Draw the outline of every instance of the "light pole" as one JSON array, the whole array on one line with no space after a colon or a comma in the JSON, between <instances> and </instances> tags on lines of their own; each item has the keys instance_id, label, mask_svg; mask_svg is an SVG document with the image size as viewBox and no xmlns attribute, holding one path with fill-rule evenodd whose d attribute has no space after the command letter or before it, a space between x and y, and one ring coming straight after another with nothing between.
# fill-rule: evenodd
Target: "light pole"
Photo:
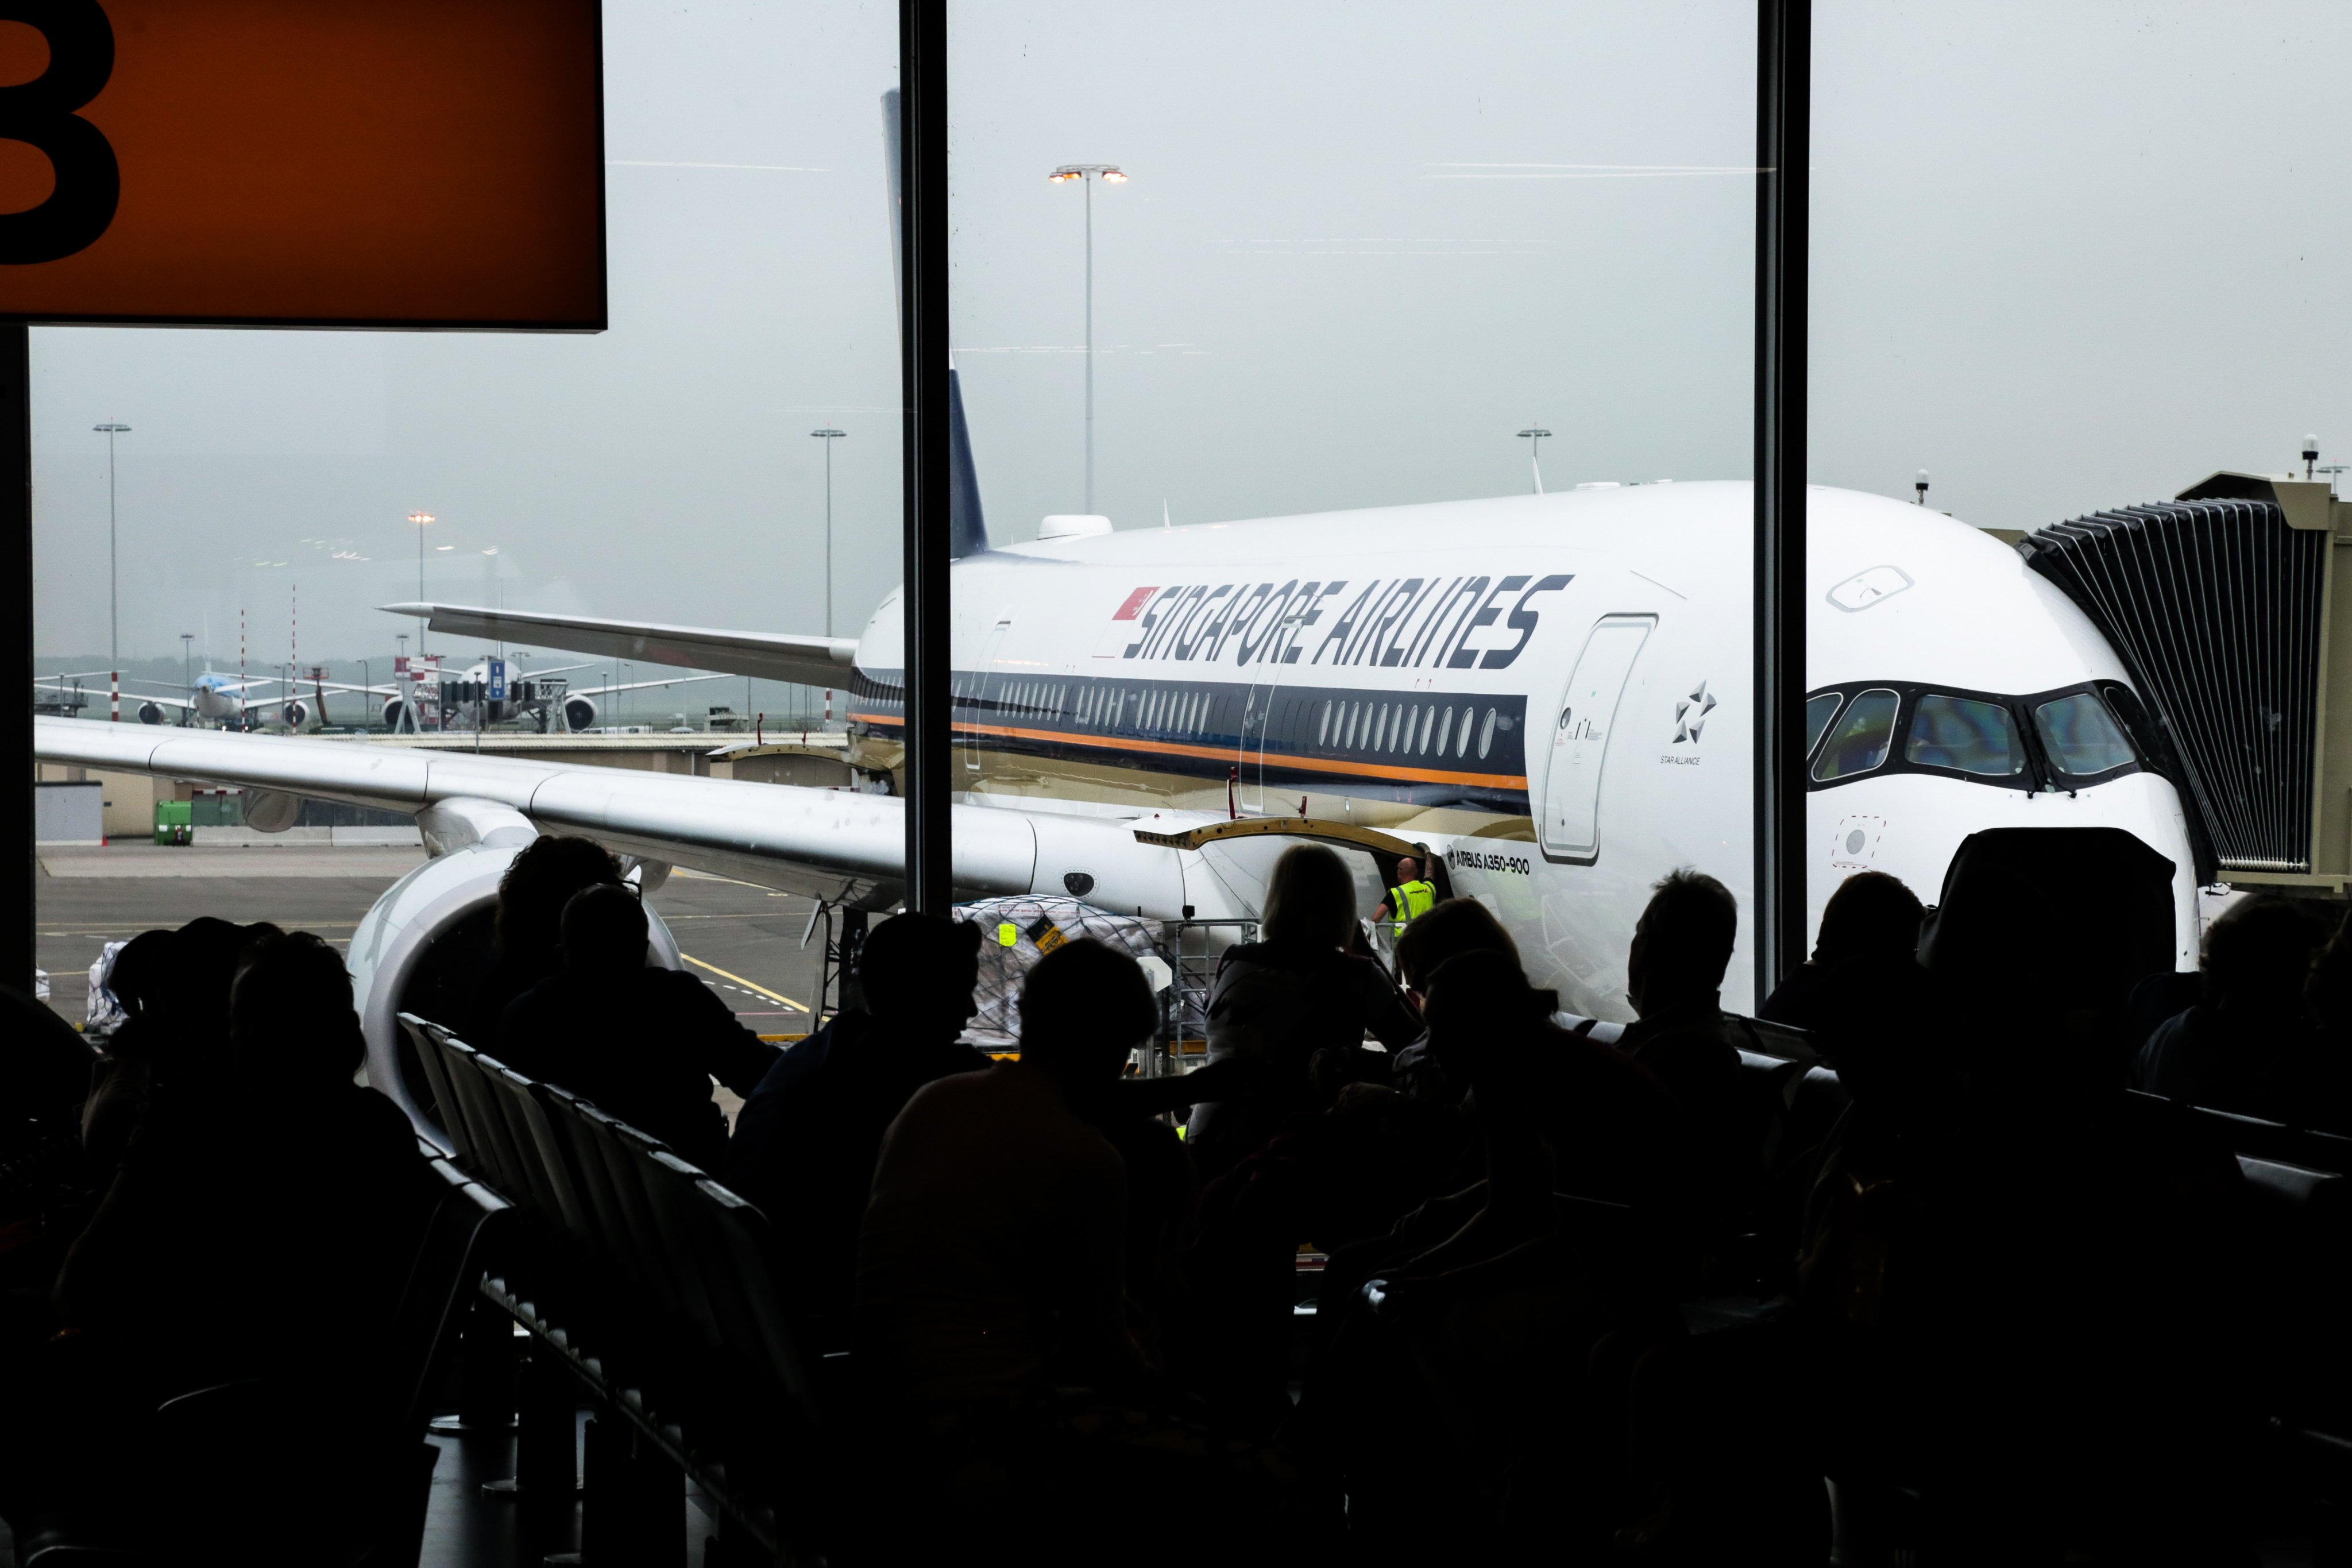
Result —
<instances>
[{"instance_id":1,"label":"light pole","mask_svg":"<svg viewBox=\"0 0 2352 1568\"><path fill-rule=\"evenodd\" d=\"M408 514L407 521L416 527L418 557L418 584L417 596L421 605L425 600L425 529L436 520L434 515L421 511ZM417 638L419 658L424 657L425 651L425 634L428 622L428 617L419 616L420 625Z\"/></svg>"},{"instance_id":2,"label":"light pole","mask_svg":"<svg viewBox=\"0 0 2352 1568\"><path fill-rule=\"evenodd\" d=\"M1085 510L1089 515L1095 513L1094 355L1092 327L1092 288L1091 192L1094 178L1113 184L1125 183L1129 177L1118 166L1106 164L1065 164L1055 169L1048 177L1055 183L1078 182L1086 192L1085 211Z\"/></svg>"},{"instance_id":3,"label":"light pole","mask_svg":"<svg viewBox=\"0 0 2352 1568\"><path fill-rule=\"evenodd\" d=\"M192 645L194 634L178 634L184 645L184 688L192 690Z\"/></svg>"},{"instance_id":4,"label":"light pole","mask_svg":"<svg viewBox=\"0 0 2352 1568\"><path fill-rule=\"evenodd\" d=\"M107 435L109 461L110 552L110 664L119 665L119 596L117 585L117 557L115 439L118 435L131 432L131 426L121 422L105 422L93 426L93 431Z\"/></svg>"},{"instance_id":5,"label":"light pole","mask_svg":"<svg viewBox=\"0 0 2352 1568\"><path fill-rule=\"evenodd\" d=\"M1539 495L1544 493L1539 468L1539 447L1541 439L1550 437L1552 432L1540 427L1531 426L1517 433L1518 437L1530 439L1530 456L1533 479L1533 493Z\"/></svg>"},{"instance_id":6,"label":"light pole","mask_svg":"<svg viewBox=\"0 0 2352 1568\"><path fill-rule=\"evenodd\" d=\"M833 635L833 588L832 580L833 549L832 483L831 452L834 441L845 436L845 431L828 426L811 431L812 438L820 438L824 443L825 479L825 548L824 635L829 637Z\"/></svg>"}]
</instances>

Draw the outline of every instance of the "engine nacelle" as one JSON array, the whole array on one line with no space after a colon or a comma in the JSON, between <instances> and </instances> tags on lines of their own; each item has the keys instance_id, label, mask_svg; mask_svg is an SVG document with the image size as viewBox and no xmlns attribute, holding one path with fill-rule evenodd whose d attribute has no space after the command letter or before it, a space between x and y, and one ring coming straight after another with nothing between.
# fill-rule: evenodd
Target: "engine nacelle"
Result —
<instances>
[{"instance_id":1,"label":"engine nacelle","mask_svg":"<svg viewBox=\"0 0 2352 1568\"><path fill-rule=\"evenodd\" d=\"M428 844L471 841L425 861L395 882L366 913L353 933L348 961L367 1047L367 1081L394 1099L424 1133L446 1146L448 1142L424 1110L433 1097L397 1016L406 1011L459 1028L461 1038L476 987L489 966L498 885L510 861L537 835L525 819L507 808L466 802L476 808L459 830L426 834ZM682 967L676 941L657 914L648 907L650 963L673 969ZM467 1041L488 1050L495 1041Z\"/></svg>"},{"instance_id":2,"label":"engine nacelle","mask_svg":"<svg viewBox=\"0 0 2352 1568\"><path fill-rule=\"evenodd\" d=\"M142 702L137 710L137 717L140 722L150 725L161 725L169 721L169 716L164 709L159 704L151 700Z\"/></svg>"},{"instance_id":3,"label":"engine nacelle","mask_svg":"<svg viewBox=\"0 0 2352 1568\"><path fill-rule=\"evenodd\" d=\"M599 709L593 700L584 695L572 695L563 700L562 710L564 730L572 732L583 732L594 727L599 714Z\"/></svg>"},{"instance_id":4,"label":"engine nacelle","mask_svg":"<svg viewBox=\"0 0 2352 1568\"><path fill-rule=\"evenodd\" d=\"M279 710L279 718L289 729L299 730L306 724L310 716L310 710L306 703L297 700L285 702Z\"/></svg>"},{"instance_id":5,"label":"engine nacelle","mask_svg":"<svg viewBox=\"0 0 2352 1568\"><path fill-rule=\"evenodd\" d=\"M402 699L396 697L388 700L383 703L381 715L383 725L389 731L398 731L402 729L402 719L406 708L406 702Z\"/></svg>"}]
</instances>

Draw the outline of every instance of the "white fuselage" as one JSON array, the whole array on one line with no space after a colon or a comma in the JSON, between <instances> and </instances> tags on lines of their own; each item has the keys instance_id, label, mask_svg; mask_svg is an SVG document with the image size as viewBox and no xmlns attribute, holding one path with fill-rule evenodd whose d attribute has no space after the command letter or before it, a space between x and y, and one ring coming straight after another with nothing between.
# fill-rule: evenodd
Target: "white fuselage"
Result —
<instances>
[{"instance_id":1,"label":"white fuselage","mask_svg":"<svg viewBox=\"0 0 2352 1568\"><path fill-rule=\"evenodd\" d=\"M952 574L959 771L971 802L1070 794L1105 805L1234 807L1243 814L1353 819L1443 854L1455 891L1485 900L1512 930L1536 979L1580 1014L1627 1017L1623 970L1633 922L1656 879L1685 865L1721 878L1747 910L1752 880L1751 498L1745 482L1643 486L1127 532L997 549L960 562ZM1905 727L1922 692L2013 698L2126 680L2123 666L2083 615L2004 545L1969 525L1884 498L1818 488L1810 490L1807 689L1896 691ZM2073 788L2026 767L1995 780L1911 764L1899 729L1885 763L1813 789L1807 805L1811 919L1843 878L1865 868L1895 874L1933 904L1953 851L1969 834L1990 827L2112 826L2132 832L2174 862L2179 962L2194 964L2194 877L2179 799L2157 773L2126 768ZM901 627L895 595L866 626L858 665L869 682L895 687ZM851 716L883 735L897 727L898 705L870 684ZM1745 921L1725 1004L1752 1005Z\"/></svg>"}]
</instances>

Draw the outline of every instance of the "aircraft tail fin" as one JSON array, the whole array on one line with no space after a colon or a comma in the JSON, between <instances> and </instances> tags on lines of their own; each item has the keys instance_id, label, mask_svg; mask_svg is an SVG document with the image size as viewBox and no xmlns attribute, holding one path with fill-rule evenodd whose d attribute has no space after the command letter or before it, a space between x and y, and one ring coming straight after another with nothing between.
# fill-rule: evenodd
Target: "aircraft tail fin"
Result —
<instances>
[{"instance_id":1,"label":"aircraft tail fin","mask_svg":"<svg viewBox=\"0 0 2352 1568\"><path fill-rule=\"evenodd\" d=\"M951 361L948 383L950 459L949 488L950 556L958 559L987 550L990 546L959 378ZM893 87L882 95L895 287L903 300L900 93Z\"/></svg>"}]
</instances>

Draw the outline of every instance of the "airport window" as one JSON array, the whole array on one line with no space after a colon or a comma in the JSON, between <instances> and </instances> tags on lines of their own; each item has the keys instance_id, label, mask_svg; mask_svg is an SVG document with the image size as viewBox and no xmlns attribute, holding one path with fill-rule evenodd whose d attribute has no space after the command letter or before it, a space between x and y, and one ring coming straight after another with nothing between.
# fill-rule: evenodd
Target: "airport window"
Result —
<instances>
[{"instance_id":1,"label":"airport window","mask_svg":"<svg viewBox=\"0 0 2352 1568\"><path fill-rule=\"evenodd\" d=\"M2034 727L2055 771L2072 778L2084 778L2133 763L2137 760L2116 719L2095 693L2076 692L2037 705L2033 710Z\"/></svg>"},{"instance_id":2,"label":"airport window","mask_svg":"<svg viewBox=\"0 0 2352 1568\"><path fill-rule=\"evenodd\" d=\"M1478 736L1478 755L1483 760L1488 756L1497 721L1497 711L1491 708L1486 710Z\"/></svg>"},{"instance_id":3,"label":"airport window","mask_svg":"<svg viewBox=\"0 0 2352 1568\"><path fill-rule=\"evenodd\" d=\"M1900 701L1895 692L1875 689L1857 696L1832 734L1812 771L1813 779L1825 782L1871 772L1884 763L1889 752Z\"/></svg>"},{"instance_id":4,"label":"airport window","mask_svg":"<svg viewBox=\"0 0 2352 1568\"><path fill-rule=\"evenodd\" d=\"M1806 705L1806 754L1811 755L1843 702L1843 693L1829 692L1809 697Z\"/></svg>"},{"instance_id":5,"label":"airport window","mask_svg":"<svg viewBox=\"0 0 2352 1568\"><path fill-rule=\"evenodd\" d=\"M2005 777L2023 773L2026 760L2011 711L2006 704L1930 693L1917 700L1906 747L1906 761L1923 766L1948 768L1977 776Z\"/></svg>"}]
</instances>

